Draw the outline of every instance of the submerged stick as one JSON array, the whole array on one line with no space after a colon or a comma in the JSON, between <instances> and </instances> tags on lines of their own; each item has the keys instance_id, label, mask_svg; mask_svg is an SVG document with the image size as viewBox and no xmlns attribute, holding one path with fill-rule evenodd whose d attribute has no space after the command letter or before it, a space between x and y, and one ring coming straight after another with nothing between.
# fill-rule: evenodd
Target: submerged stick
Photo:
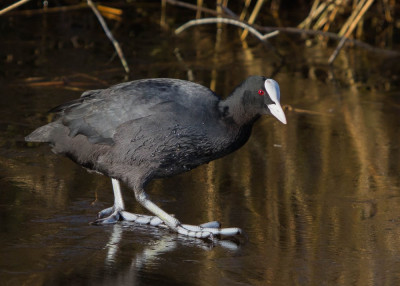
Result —
<instances>
[{"instance_id":1,"label":"submerged stick","mask_svg":"<svg viewBox=\"0 0 400 286\"><path fill-rule=\"evenodd\" d=\"M323 112L321 112L309 110L304 109L296 108L290 105L282 105L282 107L284 110L291 111L297 113L307 114L314 115L329 116L333 116L334 114Z\"/></svg>"},{"instance_id":2,"label":"submerged stick","mask_svg":"<svg viewBox=\"0 0 400 286\"><path fill-rule=\"evenodd\" d=\"M280 32L278 31L274 31L263 35L255 29L249 25L246 24L240 21L228 18L202 18L204 19L192 20L184 24L175 30L175 34L179 34L180 33L186 29L192 26L204 24L223 23L238 26L249 31L252 34L258 38L259 40L264 41L271 37L275 36Z\"/></svg>"},{"instance_id":3,"label":"submerged stick","mask_svg":"<svg viewBox=\"0 0 400 286\"><path fill-rule=\"evenodd\" d=\"M20 6L30 1L31 0L21 0L1 10L0 11L0 16Z\"/></svg>"},{"instance_id":4,"label":"submerged stick","mask_svg":"<svg viewBox=\"0 0 400 286\"><path fill-rule=\"evenodd\" d=\"M117 53L124 68L126 73L129 73L129 68L119 44L115 39L113 36L100 12L98 10L94 4L91 0L87 0L87 2L89 6L92 10L96 16L100 23L108 38L109 38L113 45Z\"/></svg>"}]
</instances>

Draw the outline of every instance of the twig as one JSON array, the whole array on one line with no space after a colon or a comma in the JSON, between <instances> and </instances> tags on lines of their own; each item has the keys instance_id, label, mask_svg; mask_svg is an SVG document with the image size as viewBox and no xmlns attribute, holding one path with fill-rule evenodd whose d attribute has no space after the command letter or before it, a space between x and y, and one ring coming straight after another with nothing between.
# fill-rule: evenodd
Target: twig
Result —
<instances>
[{"instance_id":1,"label":"twig","mask_svg":"<svg viewBox=\"0 0 400 286\"><path fill-rule=\"evenodd\" d=\"M297 113L307 114L314 115L329 116L333 116L333 114L329 113L320 112L309 110L292 107L291 105L284 105L281 107L285 110L290 111Z\"/></svg>"},{"instance_id":2,"label":"twig","mask_svg":"<svg viewBox=\"0 0 400 286\"><path fill-rule=\"evenodd\" d=\"M193 10L199 11L207 13L214 15L218 15L218 14L215 10L207 8L202 7L198 7L197 5L190 4L185 2L173 0L166 0L169 4L178 6L187 8Z\"/></svg>"},{"instance_id":3,"label":"twig","mask_svg":"<svg viewBox=\"0 0 400 286\"><path fill-rule=\"evenodd\" d=\"M317 30L311 30L292 27L273 27L252 25L259 30L268 32L269 31L274 31L276 30L283 33L302 34L314 36L319 35L327 37L331 39L338 40L340 41L343 37L338 36L336 33ZM388 56L398 56L399 52L394 50L390 50L372 46L372 45L366 43L356 39L346 39L346 43L355 45L357 46L373 52L382 53Z\"/></svg>"},{"instance_id":4,"label":"twig","mask_svg":"<svg viewBox=\"0 0 400 286\"><path fill-rule=\"evenodd\" d=\"M231 10L227 7L222 6L223 11L228 15L229 15L229 18L233 18L237 20L241 21L239 16L237 15ZM274 46L272 46L270 42L265 42L264 40L263 44L267 44L265 45L272 49L275 54L281 59L283 58L282 56ZM247 43L243 42L243 45L246 46L246 44ZM274 32L276 33L276 31L271 31ZM273 36L272 34L271 36Z\"/></svg>"},{"instance_id":5,"label":"twig","mask_svg":"<svg viewBox=\"0 0 400 286\"><path fill-rule=\"evenodd\" d=\"M264 2L264 0L258 0L249 18L248 23L248 24L252 25L254 22ZM241 40L245 40L249 31L247 28L246 30L244 30L241 36Z\"/></svg>"},{"instance_id":6,"label":"twig","mask_svg":"<svg viewBox=\"0 0 400 286\"><path fill-rule=\"evenodd\" d=\"M190 21L181 26L175 30L175 34L179 34L180 33L191 26L205 24L222 23L229 24L241 27L242 28L247 30L259 39L259 40L264 41L271 37L275 36L279 33L278 31L274 31L270 33L263 35L251 26L237 20L232 19L228 18L202 18L204 19L192 20Z\"/></svg>"},{"instance_id":7,"label":"twig","mask_svg":"<svg viewBox=\"0 0 400 286\"><path fill-rule=\"evenodd\" d=\"M345 0L339 0L334 7L332 12L329 16L327 22L324 27L323 30L324 31L328 31L331 24L334 20L338 12L340 7Z\"/></svg>"},{"instance_id":8,"label":"twig","mask_svg":"<svg viewBox=\"0 0 400 286\"><path fill-rule=\"evenodd\" d=\"M187 71L188 80L190 81L194 81L193 71L189 67L184 61L182 57L178 48L175 48L174 53L178 60L178 62L180 62Z\"/></svg>"},{"instance_id":9,"label":"twig","mask_svg":"<svg viewBox=\"0 0 400 286\"><path fill-rule=\"evenodd\" d=\"M237 18L238 19L237 15L231 10L227 7L225 6L221 6L221 7L225 14L233 18ZM240 18L239 21L241 21Z\"/></svg>"},{"instance_id":10,"label":"twig","mask_svg":"<svg viewBox=\"0 0 400 286\"><path fill-rule=\"evenodd\" d=\"M365 4L367 0L361 0L355 8L354 8L352 13L340 30L338 34L340 36L344 36L344 35L349 28L351 24L352 23L353 23L356 17L359 13L362 8Z\"/></svg>"},{"instance_id":11,"label":"twig","mask_svg":"<svg viewBox=\"0 0 400 286\"><path fill-rule=\"evenodd\" d=\"M120 9L102 5L98 4L96 8L100 11L104 13L111 14L118 16L121 16L123 13L124 12Z\"/></svg>"},{"instance_id":12,"label":"twig","mask_svg":"<svg viewBox=\"0 0 400 286\"><path fill-rule=\"evenodd\" d=\"M314 25L312 29L317 30L321 29L328 21L329 19L329 15L331 14L335 7L337 7L335 4L331 3L327 5L325 9L321 14L321 15Z\"/></svg>"},{"instance_id":13,"label":"twig","mask_svg":"<svg viewBox=\"0 0 400 286\"><path fill-rule=\"evenodd\" d=\"M343 47L345 43L348 39L349 38L343 37L342 38L339 43L335 50L334 51L331 55L328 60L328 64L332 64L333 62L336 58Z\"/></svg>"},{"instance_id":14,"label":"twig","mask_svg":"<svg viewBox=\"0 0 400 286\"><path fill-rule=\"evenodd\" d=\"M368 0L368 1L362 8L344 35L346 37L350 36L350 35L353 31L358 23L361 19L372 4L373 4L374 0Z\"/></svg>"},{"instance_id":15,"label":"twig","mask_svg":"<svg viewBox=\"0 0 400 286\"><path fill-rule=\"evenodd\" d=\"M198 9L196 13L196 19L200 19L201 17L201 10L198 8L202 8L203 4L203 0L197 0L197 5Z\"/></svg>"},{"instance_id":16,"label":"twig","mask_svg":"<svg viewBox=\"0 0 400 286\"><path fill-rule=\"evenodd\" d=\"M9 15L25 15L29 16L39 14L44 14L57 13L70 11L83 9L87 9L88 5L85 3L81 3L75 5L56 7L48 7L45 9L36 9L30 10L32 9L25 10L13 11L8 14Z\"/></svg>"},{"instance_id":17,"label":"twig","mask_svg":"<svg viewBox=\"0 0 400 286\"><path fill-rule=\"evenodd\" d=\"M113 36L100 12L98 10L94 4L91 0L87 0L87 2L89 6L92 10L98 19L100 23L108 38L109 38L113 45L117 53L124 68L126 73L129 73L129 68L119 44L115 39Z\"/></svg>"},{"instance_id":18,"label":"twig","mask_svg":"<svg viewBox=\"0 0 400 286\"><path fill-rule=\"evenodd\" d=\"M325 5L323 4L319 5L320 0L316 0L314 1L308 16L298 25L299 28L303 28L308 29L313 19L317 17L322 11L320 10L322 5Z\"/></svg>"},{"instance_id":19,"label":"twig","mask_svg":"<svg viewBox=\"0 0 400 286\"><path fill-rule=\"evenodd\" d=\"M270 31L278 30L278 31L282 32L298 34L316 35L320 35L328 37L333 39L340 40L341 37L334 33L330 32L326 32L306 29L291 27L276 27L262 26L254 24L253 27L259 30ZM189 4L185 2L173 0L165 0L170 4L186 8L193 10L197 10L197 5ZM205 13L216 16L219 15L216 11L211 9L205 8L201 8L200 10ZM360 41L354 40L350 40L356 43L353 44L368 45ZM224 18L228 18L235 19L238 17L230 15L225 15Z\"/></svg>"},{"instance_id":20,"label":"twig","mask_svg":"<svg viewBox=\"0 0 400 286\"><path fill-rule=\"evenodd\" d=\"M350 26L339 43L332 55L330 56L328 60L328 64L332 64L335 59L344 45L347 39L353 31L363 16L375 0L368 0L368 1L362 8L354 20L350 25Z\"/></svg>"},{"instance_id":21,"label":"twig","mask_svg":"<svg viewBox=\"0 0 400 286\"><path fill-rule=\"evenodd\" d=\"M292 27L280 27L262 26L255 24L251 25L256 29L263 31L277 31L285 33L298 34L303 34L313 36L321 35L330 39L337 40L343 39L335 33L317 30L312 30L300 28ZM370 51L380 53L386 54L388 56L398 56L399 52L392 50L385 49L373 46L359 40L353 39L347 39L346 42L348 44L352 44ZM197 10L197 6L180 1L172 0L165 0L170 4L186 8L193 10ZM200 10L205 13L216 16L220 15L214 10L202 7ZM237 18L230 15L224 15L224 18L230 18L232 19Z\"/></svg>"},{"instance_id":22,"label":"twig","mask_svg":"<svg viewBox=\"0 0 400 286\"><path fill-rule=\"evenodd\" d=\"M31 0L21 0L1 10L0 11L0 16L20 6L30 1Z\"/></svg>"},{"instance_id":23,"label":"twig","mask_svg":"<svg viewBox=\"0 0 400 286\"><path fill-rule=\"evenodd\" d=\"M162 27L166 27L167 26L166 23L166 4L167 6L166 0L162 0L161 3L161 15L160 24Z\"/></svg>"},{"instance_id":24,"label":"twig","mask_svg":"<svg viewBox=\"0 0 400 286\"><path fill-rule=\"evenodd\" d=\"M247 14L248 9L251 3L251 0L246 0L244 4L244 6L240 15L239 19L242 21L244 20Z\"/></svg>"}]
</instances>

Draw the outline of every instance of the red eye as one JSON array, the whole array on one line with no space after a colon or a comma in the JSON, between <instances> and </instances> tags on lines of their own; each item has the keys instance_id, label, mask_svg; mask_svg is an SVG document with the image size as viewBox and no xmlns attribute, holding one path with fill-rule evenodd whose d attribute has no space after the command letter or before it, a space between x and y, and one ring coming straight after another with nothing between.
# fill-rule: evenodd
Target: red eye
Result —
<instances>
[{"instance_id":1,"label":"red eye","mask_svg":"<svg viewBox=\"0 0 400 286\"><path fill-rule=\"evenodd\" d=\"M260 96L264 95L264 91L260 89L258 92L258 93Z\"/></svg>"}]
</instances>

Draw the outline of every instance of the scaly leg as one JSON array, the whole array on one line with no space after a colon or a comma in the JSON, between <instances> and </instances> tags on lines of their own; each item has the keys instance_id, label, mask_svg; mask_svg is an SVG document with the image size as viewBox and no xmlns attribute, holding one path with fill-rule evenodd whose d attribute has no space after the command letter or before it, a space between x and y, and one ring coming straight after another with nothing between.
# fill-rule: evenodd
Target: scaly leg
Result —
<instances>
[{"instance_id":1,"label":"scaly leg","mask_svg":"<svg viewBox=\"0 0 400 286\"><path fill-rule=\"evenodd\" d=\"M119 181L115 179L112 179L113 190L114 194L114 206L103 210L98 213L98 219L92 224L110 224L115 223L120 220L130 221L141 224L147 224L159 227L169 228L181 234L192 237L203 238L211 238L215 235L234 236L241 233L241 229L237 228L220 228L220 223L216 221L206 223L198 226L182 224L174 217L164 211L148 199L146 194L143 189L135 189L135 197L140 204L156 216L129 213L124 210L124 204L121 192Z\"/></svg>"},{"instance_id":2,"label":"scaly leg","mask_svg":"<svg viewBox=\"0 0 400 286\"><path fill-rule=\"evenodd\" d=\"M112 178L112 182L114 197L114 205L99 212L97 220L92 223L97 225L106 224L114 224L120 220L124 220L141 224L148 224L153 226L166 227L162 220L156 216L152 216L139 214L135 214L128 212L124 210L124 204L122 196L120 184L118 180ZM219 224L216 222L212 222L205 224L209 227L214 227L218 228Z\"/></svg>"},{"instance_id":3,"label":"scaly leg","mask_svg":"<svg viewBox=\"0 0 400 286\"><path fill-rule=\"evenodd\" d=\"M241 229L237 228L220 228L219 223L212 222L197 226L192 225L182 224L175 218L164 211L148 199L147 195L142 188L135 188L134 190L136 199L139 203L153 214L157 216L160 220L164 222L166 226L178 233L192 237L201 238L213 238L214 235L221 236L234 236L242 233Z\"/></svg>"},{"instance_id":4,"label":"scaly leg","mask_svg":"<svg viewBox=\"0 0 400 286\"><path fill-rule=\"evenodd\" d=\"M149 224L154 226L158 226L164 223L158 218L159 217L137 214L129 213L124 210L124 204L122 196L120 184L118 180L112 178L112 182L114 197L114 205L99 212L97 220L92 223L99 225L104 224L114 224L120 220L124 220L131 221L141 224Z\"/></svg>"},{"instance_id":5,"label":"scaly leg","mask_svg":"<svg viewBox=\"0 0 400 286\"><path fill-rule=\"evenodd\" d=\"M112 178L112 182L114 197L114 204L113 206L103 210L98 213L98 219L92 224L111 224L115 223L120 220L121 217L120 212L124 210L124 204L121 191L120 185L118 180Z\"/></svg>"}]
</instances>

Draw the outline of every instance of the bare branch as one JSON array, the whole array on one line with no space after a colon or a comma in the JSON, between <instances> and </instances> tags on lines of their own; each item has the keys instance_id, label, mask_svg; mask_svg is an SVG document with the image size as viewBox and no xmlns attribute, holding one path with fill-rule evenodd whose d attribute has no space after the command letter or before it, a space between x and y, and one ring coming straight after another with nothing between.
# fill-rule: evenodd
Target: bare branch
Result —
<instances>
[{"instance_id":1,"label":"bare branch","mask_svg":"<svg viewBox=\"0 0 400 286\"><path fill-rule=\"evenodd\" d=\"M208 13L214 15L218 15L218 14L215 10L202 7L188 3L180 1L172 0L166 0L169 4L187 8L193 10Z\"/></svg>"},{"instance_id":2,"label":"bare branch","mask_svg":"<svg viewBox=\"0 0 400 286\"><path fill-rule=\"evenodd\" d=\"M192 26L204 24L223 23L238 26L248 31L259 39L259 40L264 41L271 37L275 36L279 33L278 31L274 31L270 33L263 35L251 26L240 21L228 18L204 18L202 19L192 20L186 23L175 30L175 34L179 34L180 33L186 29Z\"/></svg>"},{"instance_id":3,"label":"bare branch","mask_svg":"<svg viewBox=\"0 0 400 286\"><path fill-rule=\"evenodd\" d=\"M31 0L21 0L1 10L0 11L0 15L2 15L22 5L30 1Z\"/></svg>"},{"instance_id":4,"label":"bare branch","mask_svg":"<svg viewBox=\"0 0 400 286\"><path fill-rule=\"evenodd\" d=\"M330 57L328 61L329 64L332 64L335 59L344 45L347 39L353 31L358 23L374 1L375 0L368 0L363 7L359 9L362 10L357 14L349 25L349 26L343 37L339 43L333 54Z\"/></svg>"},{"instance_id":5,"label":"bare branch","mask_svg":"<svg viewBox=\"0 0 400 286\"><path fill-rule=\"evenodd\" d=\"M335 33L331 32L292 27L275 27L261 26L253 23L252 27L260 31L266 31L264 32L273 31L278 31L283 33L300 34L308 35L313 36L320 35L332 39L340 41L344 38ZM352 44L365 49L373 52L382 53L388 56L398 56L400 53L394 50L390 50L373 46L362 41L354 39L346 39L345 44ZM195 5L180 1L174 0L165 0L170 4L183 7L194 10L199 10L210 15L214 15L215 16L220 15L216 10L208 9L203 7L199 8ZM224 18L228 18L233 19L238 17L232 15L232 13L225 11ZM313 10L309 13L311 15L316 12ZM320 1L316 1L315 3L319 4Z\"/></svg>"},{"instance_id":6,"label":"bare branch","mask_svg":"<svg viewBox=\"0 0 400 286\"><path fill-rule=\"evenodd\" d=\"M257 17L259 12L260 12L261 8L264 3L265 0L258 0L247 22L251 25L253 24ZM241 36L241 40L244 40L247 36L249 30L244 30Z\"/></svg>"},{"instance_id":7,"label":"bare branch","mask_svg":"<svg viewBox=\"0 0 400 286\"><path fill-rule=\"evenodd\" d=\"M92 10L98 19L100 23L108 38L109 38L113 45L117 53L124 68L126 73L129 73L129 68L119 44L115 39L113 36L100 12L98 10L94 4L91 0L87 0L87 2L89 6Z\"/></svg>"}]
</instances>

